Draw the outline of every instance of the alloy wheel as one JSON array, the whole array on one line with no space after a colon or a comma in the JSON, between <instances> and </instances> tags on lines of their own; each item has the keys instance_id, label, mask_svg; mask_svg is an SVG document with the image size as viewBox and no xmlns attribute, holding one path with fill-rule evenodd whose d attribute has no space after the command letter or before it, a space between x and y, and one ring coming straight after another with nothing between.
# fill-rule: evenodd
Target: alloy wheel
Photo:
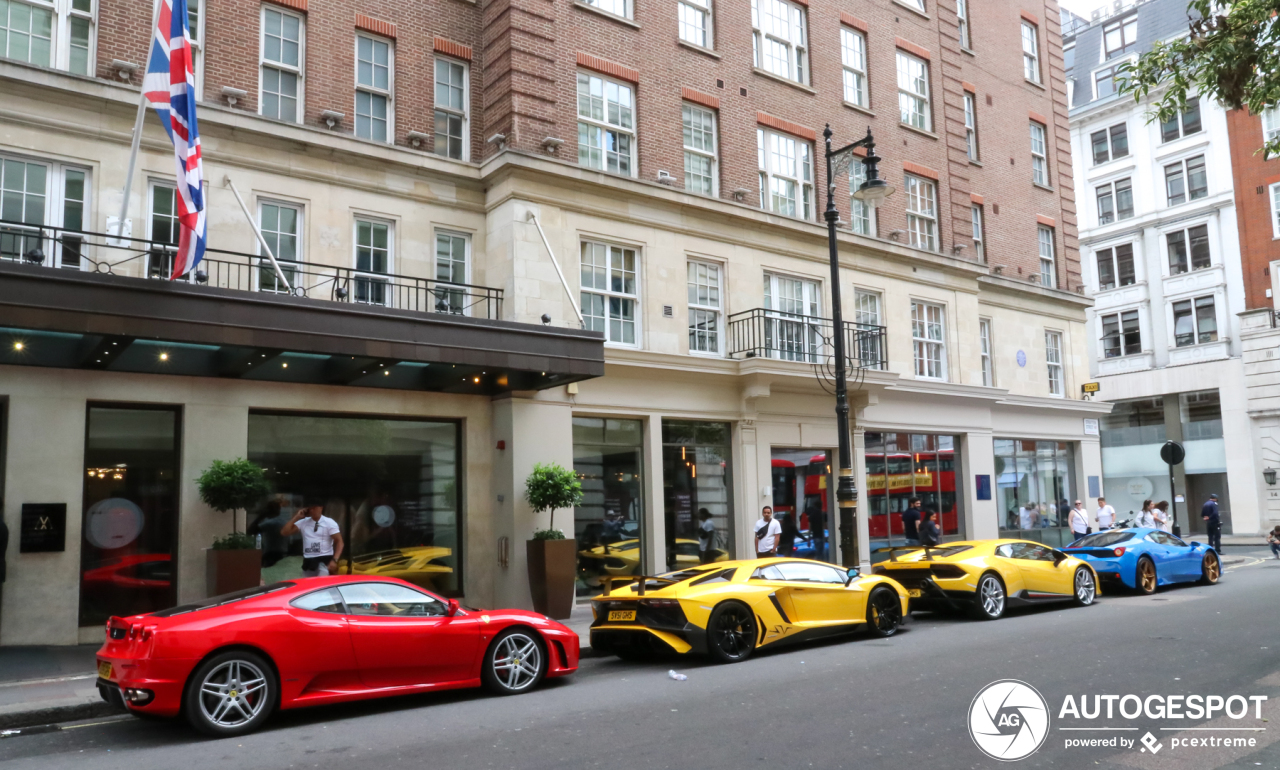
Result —
<instances>
[{"instance_id":1,"label":"alloy wheel","mask_svg":"<svg viewBox=\"0 0 1280 770\"><path fill-rule=\"evenodd\" d=\"M1211 584L1217 582L1221 576L1221 566L1217 555L1213 553L1207 553L1204 558L1202 571L1205 582Z\"/></svg>"},{"instance_id":2,"label":"alloy wheel","mask_svg":"<svg viewBox=\"0 0 1280 770\"><path fill-rule=\"evenodd\" d=\"M750 611L744 606L733 604L722 609L714 631L714 639L717 646L726 659L735 660L746 657L754 646L756 627L754 619Z\"/></svg>"},{"instance_id":3,"label":"alloy wheel","mask_svg":"<svg viewBox=\"0 0 1280 770\"><path fill-rule=\"evenodd\" d=\"M870 612L874 633L883 637L892 636L902 624L903 617L899 597L893 592L887 589L877 589L870 598Z\"/></svg>"},{"instance_id":4,"label":"alloy wheel","mask_svg":"<svg viewBox=\"0 0 1280 770\"><path fill-rule=\"evenodd\" d=\"M1138 576L1140 589L1145 593L1150 594L1155 592L1157 588L1157 578L1154 563L1147 559L1141 559L1138 565Z\"/></svg>"},{"instance_id":5,"label":"alloy wheel","mask_svg":"<svg viewBox=\"0 0 1280 770\"><path fill-rule=\"evenodd\" d=\"M982 580L979 586L979 599L982 611L988 618L994 619L1000 617L1003 613L1005 602L1005 595L1003 587L998 579L993 575L987 575Z\"/></svg>"},{"instance_id":6,"label":"alloy wheel","mask_svg":"<svg viewBox=\"0 0 1280 770\"><path fill-rule=\"evenodd\" d=\"M1079 604L1086 606L1092 604L1096 596L1096 587L1092 574L1085 568L1081 568L1077 570L1075 577L1075 595Z\"/></svg>"},{"instance_id":7,"label":"alloy wheel","mask_svg":"<svg viewBox=\"0 0 1280 770\"><path fill-rule=\"evenodd\" d=\"M224 728L234 728L242 726L254 719L267 704L268 681L265 673L256 664L243 660L232 659L212 669L200 684L199 702L202 713L211 724Z\"/></svg>"},{"instance_id":8,"label":"alloy wheel","mask_svg":"<svg viewBox=\"0 0 1280 770\"><path fill-rule=\"evenodd\" d=\"M522 633L513 633L500 640L492 655L492 668L494 676L502 686L511 691L519 691L527 688L536 682L541 672L542 664L542 652L535 640Z\"/></svg>"}]
</instances>

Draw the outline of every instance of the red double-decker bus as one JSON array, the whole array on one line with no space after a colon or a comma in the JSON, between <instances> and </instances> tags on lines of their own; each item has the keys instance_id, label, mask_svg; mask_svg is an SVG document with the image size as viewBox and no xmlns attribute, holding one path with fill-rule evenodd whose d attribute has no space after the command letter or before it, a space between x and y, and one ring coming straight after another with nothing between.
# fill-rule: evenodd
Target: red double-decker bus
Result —
<instances>
[{"instance_id":1,"label":"red double-decker bus","mask_svg":"<svg viewBox=\"0 0 1280 770\"><path fill-rule=\"evenodd\" d=\"M869 536L874 539L886 539L903 536L902 515L911 497L920 497L924 508L938 512L943 535L959 534L958 508L956 498L955 454L953 450L917 452L866 453L867 473L864 494L869 510Z\"/></svg>"}]
</instances>

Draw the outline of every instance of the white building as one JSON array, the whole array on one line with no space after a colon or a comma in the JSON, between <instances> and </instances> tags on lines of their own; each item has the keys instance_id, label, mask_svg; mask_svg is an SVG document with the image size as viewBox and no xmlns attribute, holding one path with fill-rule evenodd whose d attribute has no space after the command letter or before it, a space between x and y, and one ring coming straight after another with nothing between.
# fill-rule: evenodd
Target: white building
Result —
<instances>
[{"instance_id":1,"label":"white building","mask_svg":"<svg viewBox=\"0 0 1280 770\"><path fill-rule=\"evenodd\" d=\"M1064 39L1070 107L1071 138L1084 281L1096 304L1088 311L1089 367L1101 386L1100 396L1116 406L1102 422L1104 493L1120 514L1139 510L1144 499L1173 501L1184 494L1186 504L1177 506L1184 531L1203 531L1198 509L1210 493L1218 493L1226 532L1251 533L1259 530L1259 505L1246 399L1239 314L1246 309L1226 112L1209 99L1190 99L1185 113L1169 123L1148 120L1151 99L1139 103L1115 93L1116 67L1149 49L1153 41L1176 37L1186 31L1185 0L1152 0L1119 9L1108 7ZM1177 468L1172 495L1168 468L1158 455L1165 440L1180 441L1188 451L1185 462Z\"/></svg>"}]
</instances>

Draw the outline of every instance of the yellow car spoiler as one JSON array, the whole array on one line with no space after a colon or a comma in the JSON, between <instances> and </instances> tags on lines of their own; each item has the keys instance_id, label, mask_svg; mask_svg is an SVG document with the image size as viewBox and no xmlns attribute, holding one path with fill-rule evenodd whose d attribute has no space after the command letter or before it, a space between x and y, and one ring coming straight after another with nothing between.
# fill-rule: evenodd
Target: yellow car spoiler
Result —
<instances>
[{"instance_id":1,"label":"yellow car spoiler","mask_svg":"<svg viewBox=\"0 0 1280 770\"><path fill-rule=\"evenodd\" d=\"M605 589L604 595L608 595L613 591L615 582L619 582L624 585L639 581L638 596L645 596L648 581L655 581L669 585L679 582L668 578L654 576L650 576L632 575L634 576L602 576L601 579L604 585Z\"/></svg>"},{"instance_id":2,"label":"yellow car spoiler","mask_svg":"<svg viewBox=\"0 0 1280 770\"><path fill-rule=\"evenodd\" d=\"M925 554L924 561L933 561L932 550L945 546L924 546L917 545L913 546L895 546L879 548L874 551L874 553L890 553L889 562L897 563L897 556L899 552L924 550Z\"/></svg>"}]
</instances>

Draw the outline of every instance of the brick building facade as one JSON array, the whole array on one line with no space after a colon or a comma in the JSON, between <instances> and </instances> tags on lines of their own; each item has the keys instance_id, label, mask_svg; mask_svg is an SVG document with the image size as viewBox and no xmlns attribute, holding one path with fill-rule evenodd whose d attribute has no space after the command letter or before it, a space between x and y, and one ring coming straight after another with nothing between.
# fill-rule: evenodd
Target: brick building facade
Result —
<instances>
[{"instance_id":1,"label":"brick building facade","mask_svg":"<svg viewBox=\"0 0 1280 770\"><path fill-rule=\"evenodd\" d=\"M1280 157L1269 157L1258 151L1268 139L1280 133L1280 108L1274 106L1263 115L1252 115L1247 108L1227 112L1227 128L1230 141L1232 170L1236 197L1247 310L1276 308L1276 275L1272 263L1280 260Z\"/></svg>"},{"instance_id":2,"label":"brick building facade","mask_svg":"<svg viewBox=\"0 0 1280 770\"><path fill-rule=\"evenodd\" d=\"M537 462L575 468L588 496L553 520L579 540L578 595L598 592L603 569L655 574L701 558L699 521L711 521L715 559L747 555L762 504L793 518L807 554L845 564L870 565L873 546L904 541L901 514L916 495L940 513L946 538L1020 536L1060 546L1070 500L1095 494L1101 475L1097 420L1110 406L1078 397L1088 375L1086 309L1077 250L1058 8L1052 1L875 0L844 8L818 0L640 0L431 0L410 6L377 0L207 0L192 10L211 249L201 272L183 281L161 281L173 248L173 150L149 113L129 194L124 185L147 40L143 0L14 1L50 15L51 43L0 63L7 110L0 117L0 310L0 422L4 519L18 532L25 503L67 505L64 551L26 554L13 538L0 618L0 644L73 643L101 638L100 615L206 595L204 550L232 521L200 503L195 480L211 461L247 457L268 467L283 512L319 500L349 536L345 568L356 570L394 549L422 568L411 578L478 606L529 606L524 541L551 518L528 509L522 484ZM850 198L861 163L836 178L838 278L829 264L821 133L829 123L838 147L873 131L891 195L873 210ZM861 496L855 516L841 520L834 509L837 433L829 382L834 333L850 341L853 472ZM152 593L113 589L123 553L157 574ZM130 545L107 549L99 521L108 508L139 527ZM118 465L145 461L165 483L141 491ZM151 447L146 458L120 458L131 440ZM833 328L834 297L843 302L845 329ZM110 237L123 207L125 238Z\"/></svg>"}]
</instances>

